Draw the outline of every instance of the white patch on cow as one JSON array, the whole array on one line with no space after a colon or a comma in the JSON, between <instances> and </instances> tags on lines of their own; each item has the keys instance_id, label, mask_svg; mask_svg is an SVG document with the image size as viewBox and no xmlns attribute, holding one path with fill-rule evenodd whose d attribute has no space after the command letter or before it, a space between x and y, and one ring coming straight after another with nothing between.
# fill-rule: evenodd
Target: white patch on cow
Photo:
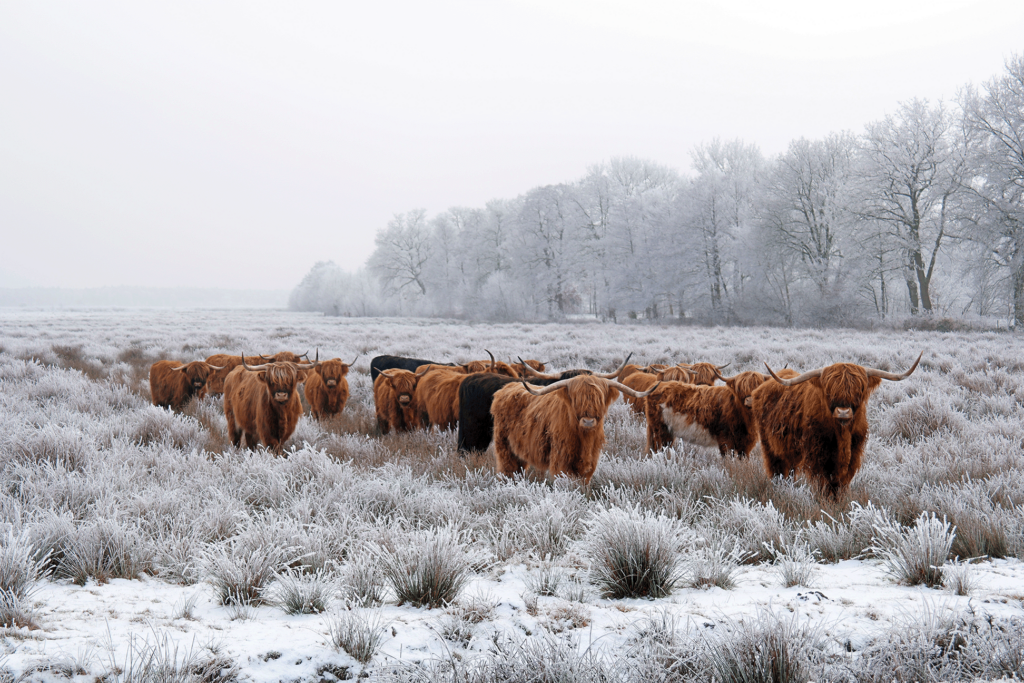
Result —
<instances>
[{"instance_id":1,"label":"white patch on cow","mask_svg":"<svg viewBox=\"0 0 1024 683\"><path fill-rule=\"evenodd\" d=\"M676 414L667 404L661 404L663 420L674 437L692 444L710 447L718 447L718 442L705 428L693 422L687 414Z\"/></svg>"}]
</instances>

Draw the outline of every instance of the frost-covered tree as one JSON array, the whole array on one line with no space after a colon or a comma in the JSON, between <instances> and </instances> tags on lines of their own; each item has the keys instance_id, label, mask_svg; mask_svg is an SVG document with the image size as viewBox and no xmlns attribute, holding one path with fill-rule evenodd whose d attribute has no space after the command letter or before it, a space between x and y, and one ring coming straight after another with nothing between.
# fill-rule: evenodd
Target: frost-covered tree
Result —
<instances>
[{"instance_id":1,"label":"frost-covered tree","mask_svg":"<svg viewBox=\"0 0 1024 683\"><path fill-rule=\"evenodd\" d=\"M733 301L739 296L744 274L738 267L739 253L750 232L753 214L756 184L763 165L763 159L757 147L738 141L723 142L716 140L698 146L692 153L693 165L697 175L686 189L682 198L684 215L682 219L688 234L690 264L706 292L712 319L721 320L733 316Z\"/></svg>"},{"instance_id":2,"label":"frost-covered tree","mask_svg":"<svg viewBox=\"0 0 1024 683\"><path fill-rule=\"evenodd\" d=\"M882 222L895 239L903 259L903 272L912 314L934 311L933 279L940 256L950 239L956 237L955 204L961 186L959 174L962 170L951 137L951 116L942 103L932 107L927 101L915 99L900 105L897 113L868 125L862 140L864 185L866 192L862 211L865 217Z\"/></svg>"},{"instance_id":3,"label":"frost-covered tree","mask_svg":"<svg viewBox=\"0 0 1024 683\"><path fill-rule=\"evenodd\" d=\"M965 182L974 208L974 240L981 247L982 263L991 267L984 269L983 281L990 281L989 270L995 270L1004 276L1014 322L1019 330L1024 324L1024 55L1016 55L1007 61L1004 74L985 83L982 88L968 87L960 94L966 126L971 142L971 177Z\"/></svg>"},{"instance_id":4,"label":"frost-covered tree","mask_svg":"<svg viewBox=\"0 0 1024 683\"><path fill-rule=\"evenodd\" d=\"M387 228L379 232L375 238L376 249L368 262L369 269L380 278L386 294L407 297L415 299L426 295L428 291L425 269L434 250L433 238L423 208L403 214L397 214L388 224Z\"/></svg>"}]
</instances>

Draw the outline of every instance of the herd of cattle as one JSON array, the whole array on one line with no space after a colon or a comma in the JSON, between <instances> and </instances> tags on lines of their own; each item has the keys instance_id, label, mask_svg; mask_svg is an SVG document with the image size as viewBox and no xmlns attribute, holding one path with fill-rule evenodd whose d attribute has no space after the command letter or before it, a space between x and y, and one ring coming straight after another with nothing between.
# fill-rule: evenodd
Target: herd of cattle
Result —
<instances>
[{"instance_id":1,"label":"herd of cattle","mask_svg":"<svg viewBox=\"0 0 1024 683\"><path fill-rule=\"evenodd\" d=\"M764 374L748 370L727 378L720 373L726 368L705 362L641 366L629 363L630 355L615 371L603 373L581 368L550 374L539 360L501 363L488 351L491 360L455 364L392 356L376 356L369 364L379 433L437 427L458 429L459 450L486 450L493 441L497 471L509 476L529 465L540 471L575 476L588 483L595 470L605 440L603 420L611 404L622 394L633 410L647 419L647 452L660 450L677 439L745 457L759 441L765 469L770 476L801 473L832 496L845 489L859 468L868 433L867 401L882 379L901 381L915 372L923 352L907 371L899 374L843 362L800 374L790 368ZM350 397L346 376L352 364L338 358L322 361L285 351L269 357L216 355L191 363L163 360L153 364L149 373L153 404L179 410L193 397L222 393L229 438L235 446L255 447L258 442L280 454L303 411L297 385L301 384L312 416L318 419L340 414Z\"/></svg>"}]
</instances>

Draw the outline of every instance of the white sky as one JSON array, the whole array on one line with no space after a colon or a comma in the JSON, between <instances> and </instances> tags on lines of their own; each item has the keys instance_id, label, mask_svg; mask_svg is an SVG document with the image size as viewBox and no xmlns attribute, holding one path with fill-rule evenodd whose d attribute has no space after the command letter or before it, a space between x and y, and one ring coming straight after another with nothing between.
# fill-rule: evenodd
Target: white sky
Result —
<instances>
[{"instance_id":1,"label":"white sky","mask_svg":"<svg viewBox=\"0 0 1024 683\"><path fill-rule=\"evenodd\" d=\"M453 2L16 2L0 4L0 286L172 286L282 289L293 287L317 260L332 259L350 270L361 266L373 249L373 234L395 214L423 206L432 214L451 206L482 206L488 199L515 196L538 185L575 180L593 163L632 154L687 171L692 147L715 136L757 143L767 155L783 151L790 140L848 128L856 132L912 97L953 99L959 86L997 76L1010 53L1024 51L1024 2L947 0L636 2L583 1Z\"/></svg>"}]
</instances>

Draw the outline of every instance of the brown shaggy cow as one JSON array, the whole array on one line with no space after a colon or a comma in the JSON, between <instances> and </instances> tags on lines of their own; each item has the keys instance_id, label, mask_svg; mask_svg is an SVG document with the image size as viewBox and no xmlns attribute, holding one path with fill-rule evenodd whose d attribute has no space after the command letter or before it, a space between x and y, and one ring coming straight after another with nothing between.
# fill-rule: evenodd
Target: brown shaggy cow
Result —
<instances>
[{"instance_id":1,"label":"brown shaggy cow","mask_svg":"<svg viewBox=\"0 0 1024 683\"><path fill-rule=\"evenodd\" d=\"M687 383L691 383L692 375L685 367L677 366L664 366L659 370L653 370L654 366L648 366L624 377L620 376L619 381L637 391L645 391L658 382L666 381L673 381ZM640 415L646 414L646 399L636 398L627 395L623 398L630 406L633 412Z\"/></svg>"},{"instance_id":2,"label":"brown shaggy cow","mask_svg":"<svg viewBox=\"0 0 1024 683\"><path fill-rule=\"evenodd\" d=\"M693 444L719 448L721 455L734 451L742 456L748 455L758 440L749 403L752 392L770 378L758 372L746 371L729 378L717 377L726 382L726 386L712 386L687 384L680 382L667 382L645 399L647 423L647 452L655 452L669 445L677 438ZM797 375L791 369L782 372Z\"/></svg>"},{"instance_id":3,"label":"brown shaggy cow","mask_svg":"<svg viewBox=\"0 0 1024 683\"><path fill-rule=\"evenodd\" d=\"M259 443L279 454L283 452L283 445L293 433L303 409L296 389L306 373L319 365L318 361L305 365L289 362L275 362L249 367L244 361L229 373L224 385L224 411L227 422L227 434L233 445L239 446L244 434L246 447L252 449Z\"/></svg>"},{"instance_id":4,"label":"brown shaggy cow","mask_svg":"<svg viewBox=\"0 0 1024 683\"><path fill-rule=\"evenodd\" d=\"M544 372L546 369L546 364L540 361L532 359L527 359L523 360L519 363L511 363L511 358L509 364L509 365L516 373L515 377L523 377L528 376L527 371L524 366L529 366L530 368L539 372Z\"/></svg>"},{"instance_id":5,"label":"brown shaggy cow","mask_svg":"<svg viewBox=\"0 0 1024 683\"><path fill-rule=\"evenodd\" d=\"M152 365L150 371L150 384L152 403L156 406L167 407L177 412L193 397L201 398L206 395L208 378L221 368L204 361L195 361L185 364L177 361L159 360Z\"/></svg>"},{"instance_id":6,"label":"brown shaggy cow","mask_svg":"<svg viewBox=\"0 0 1024 683\"><path fill-rule=\"evenodd\" d=\"M535 387L525 382L509 384L495 393L491 409L494 420L494 442L497 471L509 476L530 465L539 471L578 477L588 484L596 468L605 439L603 421L609 407L621 392L636 396L645 396L616 381L591 375L580 375L543 387Z\"/></svg>"},{"instance_id":7,"label":"brown shaggy cow","mask_svg":"<svg viewBox=\"0 0 1024 683\"><path fill-rule=\"evenodd\" d=\"M212 395L222 394L224 390L224 383L229 373L243 362L242 357L225 354L214 354L206 359L206 362L222 367L208 379L207 390ZM308 354L297 355L287 351L283 351L266 358L261 355L244 357L244 362L251 365L272 362L286 362L299 363L301 358Z\"/></svg>"},{"instance_id":8,"label":"brown shaggy cow","mask_svg":"<svg viewBox=\"0 0 1024 683\"><path fill-rule=\"evenodd\" d=\"M463 372L458 368L439 369L435 367L420 379L416 387L415 400L421 411L421 422L426 428L437 424L442 430L453 428L457 425L459 412L459 388L464 380L472 374Z\"/></svg>"},{"instance_id":9,"label":"brown shaggy cow","mask_svg":"<svg viewBox=\"0 0 1024 683\"><path fill-rule=\"evenodd\" d=\"M799 472L833 496L846 488L859 469L868 435L867 407L870 395L880 384L882 379L900 381L910 376L916 369L924 352L909 369L901 375L849 363L839 363L807 372L792 378L782 378L765 365L775 381L766 382L752 393L752 409L759 433L765 469L769 476Z\"/></svg>"},{"instance_id":10,"label":"brown shaggy cow","mask_svg":"<svg viewBox=\"0 0 1024 683\"><path fill-rule=\"evenodd\" d=\"M343 410L349 398L349 388L346 376L358 357L349 363L342 362L340 358L336 358L321 362L315 369L306 372L305 381L303 391L313 418L320 419L340 414Z\"/></svg>"},{"instance_id":11,"label":"brown shaggy cow","mask_svg":"<svg viewBox=\"0 0 1024 683\"><path fill-rule=\"evenodd\" d=\"M425 367L414 372L400 369L392 369L381 371L374 383L374 396L376 417L379 430L382 435L388 434L392 429L396 431L410 431L421 427L421 408L415 399L416 387L421 377L431 371L431 367Z\"/></svg>"},{"instance_id":12,"label":"brown shaggy cow","mask_svg":"<svg viewBox=\"0 0 1024 683\"><path fill-rule=\"evenodd\" d=\"M689 370L692 376L691 384L700 385L713 386L716 380L721 377L720 372L730 364L719 366L706 362L701 362L692 364L693 365L681 363L678 365Z\"/></svg>"}]
</instances>

